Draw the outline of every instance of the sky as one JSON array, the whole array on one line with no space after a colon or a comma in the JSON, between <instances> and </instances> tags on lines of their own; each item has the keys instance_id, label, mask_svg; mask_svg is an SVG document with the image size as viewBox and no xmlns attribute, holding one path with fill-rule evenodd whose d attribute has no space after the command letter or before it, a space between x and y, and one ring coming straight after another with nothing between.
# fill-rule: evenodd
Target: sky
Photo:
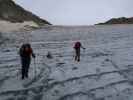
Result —
<instances>
[{"instance_id":1,"label":"sky","mask_svg":"<svg viewBox=\"0 0 133 100\"><path fill-rule=\"evenodd\" d=\"M104 22L110 19L110 18L127 17L133 17L133 8L132 3L133 5L133 0L14 0L16 3L20 5L27 10L31 11L32 12L38 16L46 20L55 25L92 25L97 23Z\"/></svg>"}]
</instances>

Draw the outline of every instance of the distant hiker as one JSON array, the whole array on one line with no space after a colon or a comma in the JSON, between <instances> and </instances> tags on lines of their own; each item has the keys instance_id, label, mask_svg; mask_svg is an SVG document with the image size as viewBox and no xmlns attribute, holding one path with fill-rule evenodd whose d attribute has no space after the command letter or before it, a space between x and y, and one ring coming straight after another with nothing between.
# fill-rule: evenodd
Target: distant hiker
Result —
<instances>
[{"instance_id":1,"label":"distant hiker","mask_svg":"<svg viewBox=\"0 0 133 100\"><path fill-rule=\"evenodd\" d=\"M85 49L79 41L77 42L76 42L74 46L76 56L75 54L75 61L78 61L79 63L80 59L80 48Z\"/></svg>"},{"instance_id":2,"label":"distant hiker","mask_svg":"<svg viewBox=\"0 0 133 100\"><path fill-rule=\"evenodd\" d=\"M31 60L31 55L34 59L35 58L35 54L34 54L30 44L28 42L27 44L23 44L20 49L19 52L21 58L22 70L22 79L26 78L24 77L28 78L28 73Z\"/></svg>"}]
</instances>

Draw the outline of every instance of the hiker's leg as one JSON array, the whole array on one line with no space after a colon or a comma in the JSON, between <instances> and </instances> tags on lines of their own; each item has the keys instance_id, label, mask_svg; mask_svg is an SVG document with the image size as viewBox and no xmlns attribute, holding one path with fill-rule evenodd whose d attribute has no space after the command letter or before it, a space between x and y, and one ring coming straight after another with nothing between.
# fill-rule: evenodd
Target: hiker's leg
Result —
<instances>
[{"instance_id":1,"label":"hiker's leg","mask_svg":"<svg viewBox=\"0 0 133 100\"><path fill-rule=\"evenodd\" d=\"M77 59L77 55L75 55L75 62Z\"/></svg>"},{"instance_id":2,"label":"hiker's leg","mask_svg":"<svg viewBox=\"0 0 133 100\"><path fill-rule=\"evenodd\" d=\"M77 60L79 63L80 59L80 47L77 51L78 60Z\"/></svg>"},{"instance_id":3,"label":"hiker's leg","mask_svg":"<svg viewBox=\"0 0 133 100\"><path fill-rule=\"evenodd\" d=\"M25 77L28 78L28 68L26 66L25 73Z\"/></svg>"},{"instance_id":4,"label":"hiker's leg","mask_svg":"<svg viewBox=\"0 0 133 100\"><path fill-rule=\"evenodd\" d=\"M28 78L28 74L30 65L30 60L31 59L27 60L26 66L25 77Z\"/></svg>"},{"instance_id":5,"label":"hiker's leg","mask_svg":"<svg viewBox=\"0 0 133 100\"><path fill-rule=\"evenodd\" d=\"M26 72L27 64L26 58L23 58L22 63L22 78L23 80L26 76Z\"/></svg>"},{"instance_id":6,"label":"hiker's leg","mask_svg":"<svg viewBox=\"0 0 133 100\"><path fill-rule=\"evenodd\" d=\"M25 72L24 67L23 65L22 68L22 72L21 70L22 76L21 78L24 79L25 77L24 72L25 74L24 70Z\"/></svg>"},{"instance_id":7,"label":"hiker's leg","mask_svg":"<svg viewBox=\"0 0 133 100\"><path fill-rule=\"evenodd\" d=\"M23 59L21 61L22 66L21 69L21 76L22 74L21 78L24 79L25 77L25 70L24 66L25 68L25 63Z\"/></svg>"},{"instance_id":8,"label":"hiker's leg","mask_svg":"<svg viewBox=\"0 0 133 100\"><path fill-rule=\"evenodd\" d=\"M75 61L77 61L77 49L75 49Z\"/></svg>"},{"instance_id":9,"label":"hiker's leg","mask_svg":"<svg viewBox=\"0 0 133 100\"><path fill-rule=\"evenodd\" d=\"M79 60L78 59L78 56L76 54L75 61Z\"/></svg>"},{"instance_id":10,"label":"hiker's leg","mask_svg":"<svg viewBox=\"0 0 133 100\"><path fill-rule=\"evenodd\" d=\"M23 69L23 75L25 79L26 76L26 64Z\"/></svg>"}]
</instances>

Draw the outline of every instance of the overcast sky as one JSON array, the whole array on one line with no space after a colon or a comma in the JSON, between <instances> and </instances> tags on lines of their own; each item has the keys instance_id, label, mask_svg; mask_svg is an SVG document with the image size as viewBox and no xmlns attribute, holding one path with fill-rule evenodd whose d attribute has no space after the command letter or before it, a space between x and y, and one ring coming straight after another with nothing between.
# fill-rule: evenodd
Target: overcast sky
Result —
<instances>
[{"instance_id":1,"label":"overcast sky","mask_svg":"<svg viewBox=\"0 0 133 100\"><path fill-rule=\"evenodd\" d=\"M19 4L26 9L33 12L35 14L42 18L47 20L51 23L55 25L90 25L105 21L111 18L116 17L114 18L121 17L129 17L133 16L133 0L14 0L15 2Z\"/></svg>"}]
</instances>

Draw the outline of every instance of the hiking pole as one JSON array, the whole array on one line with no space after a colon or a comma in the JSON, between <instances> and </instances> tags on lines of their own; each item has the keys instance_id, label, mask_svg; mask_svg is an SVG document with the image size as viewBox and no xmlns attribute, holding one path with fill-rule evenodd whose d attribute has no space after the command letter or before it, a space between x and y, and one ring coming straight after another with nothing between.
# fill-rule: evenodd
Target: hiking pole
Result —
<instances>
[{"instance_id":1,"label":"hiking pole","mask_svg":"<svg viewBox=\"0 0 133 100\"><path fill-rule=\"evenodd\" d=\"M86 48L84 48L83 50L84 54L86 52Z\"/></svg>"},{"instance_id":2,"label":"hiking pole","mask_svg":"<svg viewBox=\"0 0 133 100\"><path fill-rule=\"evenodd\" d=\"M34 57L34 72L35 78L37 73L36 68L36 61Z\"/></svg>"},{"instance_id":3,"label":"hiking pole","mask_svg":"<svg viewBox=\"0 0 133 100\"><path fill-rule=\"evenodd\" d=\"M75 58L75 50L73 50L72 53L72 60L76 59Z\"/></svg>"},{"instance_id":4,"label":"hiking pole","mask_svg":"<svg viewBox=\"0 0 133 100\"><path fill-rule=\"evenodd\" d=\"M83 48L83 56L87 55L85 54L86 52L86 48Z\"/></svg>"}]
</instances>

